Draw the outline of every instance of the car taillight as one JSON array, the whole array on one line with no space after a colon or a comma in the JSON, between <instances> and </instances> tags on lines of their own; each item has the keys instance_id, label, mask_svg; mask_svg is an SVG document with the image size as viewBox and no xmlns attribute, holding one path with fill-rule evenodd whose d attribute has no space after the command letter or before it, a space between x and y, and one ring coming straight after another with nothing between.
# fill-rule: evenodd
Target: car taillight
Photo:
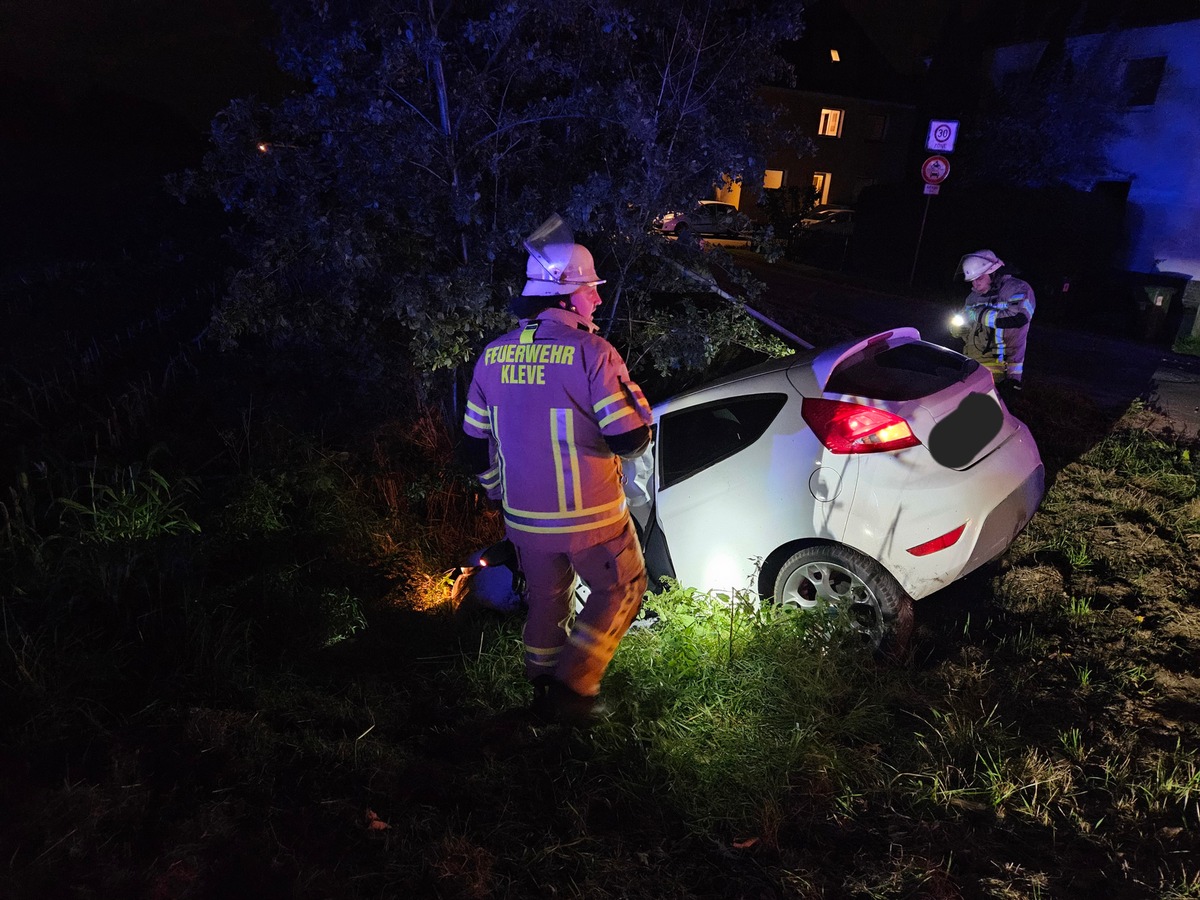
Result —
<instances>
[{"instance_id":1,"label":"car taillight","mask_svg":"<svg viewBox=\"0 0 1200 900\"><path fill-rule=\"evenodd\" d=\"M802 403L802 417L828 450L840 454L865 453L899 450L920 444L905 419L885 410L854 403L817 398L805 398Z\"/></svg>"}]
</instances>

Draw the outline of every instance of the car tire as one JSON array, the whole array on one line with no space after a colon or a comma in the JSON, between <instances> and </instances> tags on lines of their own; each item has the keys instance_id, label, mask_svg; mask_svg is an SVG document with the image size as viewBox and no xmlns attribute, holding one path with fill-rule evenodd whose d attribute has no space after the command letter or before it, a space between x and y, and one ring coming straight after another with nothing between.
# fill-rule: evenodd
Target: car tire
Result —
<instances>
[{"instance_id":1,"label":"car tire","mask_svg":"<svg viewBox=\"0 0 1200 900\"><path fill-rule=\"evenodd\" d=\"M866 639L880 655L895 660L907 651L913 628L913 600L879 562L842 545L823 544L807 547L793 554L783 563L775 577L772 596L777 604L805 609L828 609L847 614L852 628Z\"/></svg>"}]
</instances>

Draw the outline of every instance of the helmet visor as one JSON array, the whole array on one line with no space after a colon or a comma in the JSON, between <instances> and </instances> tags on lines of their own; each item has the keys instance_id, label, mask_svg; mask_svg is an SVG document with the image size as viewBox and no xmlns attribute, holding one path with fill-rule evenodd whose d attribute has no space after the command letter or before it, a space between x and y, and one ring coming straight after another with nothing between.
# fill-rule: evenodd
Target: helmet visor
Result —
<instances>
[{"instance_id":1,"label":"helmet visor","mask_svg":"<svg viewBox=\"0 0 1200 900\"><path fill-rule=\"evenodd\" d=\"M539 264L554 281L558 281L562 274L566 261L560 252L554 252L564 245L569 246L574 244L573 234L559 214L553 213L525 239L524 244L532 259L536 260Z\"/></svg>"},{"instance_id":2,"label":"helmet visor","mask_svg":"<svg viewBox=\"0 0 1200 900\"><path fill-rule=\"evenodd\" d=\"M991 251L984 250L964 255L959 262L959 270L962 274L964 281L970 282L984 275L994 273L1005 264Z\"/></svg>"}]
</instances>

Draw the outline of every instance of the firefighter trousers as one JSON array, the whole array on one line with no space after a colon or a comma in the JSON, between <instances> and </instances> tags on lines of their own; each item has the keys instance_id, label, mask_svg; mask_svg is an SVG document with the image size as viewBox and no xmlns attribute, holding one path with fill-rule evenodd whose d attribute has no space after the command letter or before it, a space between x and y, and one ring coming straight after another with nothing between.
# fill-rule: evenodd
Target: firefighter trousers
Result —
<instances>
[{"instance_id":1,"label":"firefighter trousers","mask_svg":"<svg viewBox=\"0 0 1200 900\"><path fill-rule=\"evenodd\" d=\"M1023 379L1023 364L1025 352L1025 334L1021 330L1014 329L1001 332L1006 338L986 329L978 328L964 338L964 354L976 360L990 370L996 385L1008 381L1020 383Z\"/></svg>"},{"instance_id":2,"label":"firefighter trousers","mask_svg":"<svg viewBox=\"0 0 1200 900\"><path fill-rule=\"evenodd\" d=\"M647 576L641 548L631 519L627 519L624 529L614 537L598 545L570 551L547 551L539 549L536 541L514 537L522 572L525 576L529 611L523 633L526 676L532 680L541 675L551 675L579 694L592 697L599 693L601 680L621 640L638 612L647 587ZM575 612L574 586L577 573L591 590L581 612Z\"/></svg>"}]
</instances>

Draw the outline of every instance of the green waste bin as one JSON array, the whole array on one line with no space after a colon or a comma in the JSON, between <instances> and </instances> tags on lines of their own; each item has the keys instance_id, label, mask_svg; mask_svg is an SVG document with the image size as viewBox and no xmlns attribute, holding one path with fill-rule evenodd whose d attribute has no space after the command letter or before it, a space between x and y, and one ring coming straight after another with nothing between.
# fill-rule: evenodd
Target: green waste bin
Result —
<instances>
[{"instance_id":1,"label":"green waste bin","mask_svg":"<svg viewBox=\"0 0 1200 900\"><path fill-rule=\"evenodd\" d=\"M1137 310L1136 334L1139 339L1150 343L1168 345L1173 344L1180 322L1182 309L1181 298L1189 277L1163 273L1139 274L1133 289Z\"/></svg>"},{"instance_id":2,"label":"green waste bin","mask_svg":"<svg viewBox=\"0 0 1200 900\"><path fill-rule=\"evenodd\" d=\"M1153 343L1165 343L1167 315L1175 298L1173 288L1162 285L1144 285L1144 296L1139 302L1139 335L1142 340Z\"/></svg>"}]
</instances>

